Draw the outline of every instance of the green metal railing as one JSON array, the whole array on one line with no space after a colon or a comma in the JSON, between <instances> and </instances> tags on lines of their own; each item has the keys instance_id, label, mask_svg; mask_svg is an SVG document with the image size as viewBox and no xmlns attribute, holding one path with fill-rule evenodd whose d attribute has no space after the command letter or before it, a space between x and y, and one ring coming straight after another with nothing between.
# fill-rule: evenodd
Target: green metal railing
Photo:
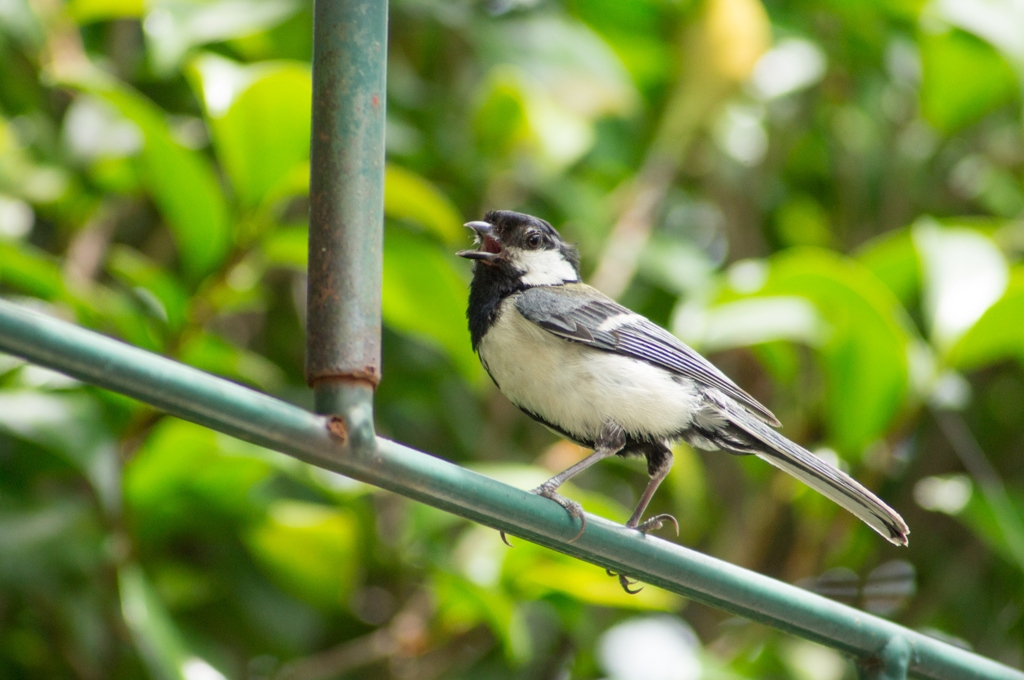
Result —
<instances>
[{"instance_id":1,"label":"green metal railing","mask_svg":"<svg viewBox=\"0 0 1024 680\"><path fill-rule=\"evenodd\" d=\"M863 678L905 678L907 673L927 678L1024 678L1023 673L817 595L591 515L586 532L574 543L567 543L579 526L556 504L426 454L372 435L372 411L365 403L352 406L342 420L313 413L188 366L5 301L0 301L0 349L83 380L139 399L169 413L397 493L587 561L629 575L693 599L772 626L831 647L860 660Z\"/></svg>"},{"instance_id":2,"label":"green metal railing","mask_svg":"<svg viewBox=\"0 0 1024 680\"><path fill-rule=\"evenodd\" d=\"M379 378L384 89L386 50L386 4L378 0L319 0L316 4L307 376L316 393L319 415L179 363L5 301L0 301L0 350L140 400L169 413L391 491L575 557L629 575L687 597L834 648L856 660L862 678L1023 679L1023 673L839 603L597 517L589 517L587 532L569 544L578 527L557 504L374 435L372 393Z\"/></svg>"}]
</instances>

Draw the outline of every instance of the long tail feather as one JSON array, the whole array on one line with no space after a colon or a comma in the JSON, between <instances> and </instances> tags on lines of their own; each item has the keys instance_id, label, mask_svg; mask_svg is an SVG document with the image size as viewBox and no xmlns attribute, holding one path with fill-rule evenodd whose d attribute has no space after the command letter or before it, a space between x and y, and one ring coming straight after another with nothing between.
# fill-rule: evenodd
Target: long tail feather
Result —
<instances>
[{"instance_id":1,"label":"long tail feather","mask_svg":"<svg viewBox=\"0 0 1024 680\"><path fill-rule=\"evenodd\" d=\"M895 545L907 545L910 530L901 516L876 496L852 478L783 436L767 425L744 414L730 412L728 421L754 439L758 445L750 446L749 452L795 477L849 511Z\"/></svg>"}]
</instances>

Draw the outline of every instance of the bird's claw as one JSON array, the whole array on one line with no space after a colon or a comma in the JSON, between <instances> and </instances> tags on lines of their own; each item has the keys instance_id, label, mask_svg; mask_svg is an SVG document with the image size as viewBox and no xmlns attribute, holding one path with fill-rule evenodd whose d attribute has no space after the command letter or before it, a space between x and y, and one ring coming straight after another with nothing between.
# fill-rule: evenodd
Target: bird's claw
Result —
<instances>
[{"instance_id":1,"label":"bird's claw","mask_svg":"<svg viewBox=\"0 0 1024 680\"><path fill-rule=\"evenodd\" d=\"M629 527L637 530L646 535L651 532L663 528L665 522L671 522L675 529L675 532L678 537L680 530L678 522L674 516L666 513L657 515L646 520L633 527Z\"/></svg>"},{"instance_id":2,"label":"bird's claw","mask_svg":"<svg viewBox=\"0 0 1024 680\"><path fill-rule=\"evenodd\" d=\"M581 524L579 532L567 542L571 543L582 537L587 525L587 519L582 506L577 502L566 498L558 494L555 489L546 484L542 484L529 492L531 493L554 501L566 509L566 510L572 518L580 520ZM504 531L499 531L502 540L508 547L513 547L509 542Z\"/></svg>"},{"instance_id":3,"label":"bird's claw","mask_svg":"<svg viewBox=\"0 0 1024 680\"><path fill-rule=\"evenodd\" d=\"M671 522L675 529L678 537L679 531L679 525L675 517L669 514L661 514L650 518L633 526L627 523L626 527L634 529L646 535L648 533L662 528L665 522ZM641 591L642 587L634 590L629 587L639 581L630 581L626 575L615 572L610 569L606 569L606 572L609 576L618 577L621 587L629 594L635 594Z\"/></svg>"},{"instance_id":4,"label":"bird's claw","mask_svg":"<svg viewBox=\"0 0 1024 680\"><path fill-rule=\"evenodd\" d=\"M640 592L643 588L642 586L632 590L629 586L639 582L635 580L631 582L628 577L623 574L619 574L618 577L621 586L625 592L629 594L634 595Z\"/></svg>"},{"instance_id":5,"label":"bird's claw","mask_svg":"<svg viewBox=\"0 0 1024 680\"><path fill-rule=\"evenodd\" d=\"M609 568L605 572L612 577L618 577L621 587L629 594L638 594L643 588L641 587L631 591L630 586L640 581L636 580L630 581L626 575L615 572Z\"/></svg>"},{"instance_id":6,"label":"bird's claw","mask_svg":"<svg viewBox=\"0 0 1024 680\"><path fill-rule=\"evenodd\" d=\"M542 484L530 492L554 501L566 509L570 516L581 521L581 526L579 532L567 542L572 543L582 536L587 526L587 521L585 513L581 505L577 502L566 498L556 493L555 489Z\"/></svg>"}]
</instances>

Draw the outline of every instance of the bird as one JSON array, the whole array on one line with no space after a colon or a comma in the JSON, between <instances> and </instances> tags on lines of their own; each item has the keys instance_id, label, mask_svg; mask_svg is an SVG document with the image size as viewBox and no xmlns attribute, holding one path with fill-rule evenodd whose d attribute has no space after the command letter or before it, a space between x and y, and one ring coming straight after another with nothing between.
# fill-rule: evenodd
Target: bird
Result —
<instances>
[{"instance_id":1,"label":"bird","mask_svg":"<svg viewBox=\"0 0 1024 680\"><path fill-rule=\"evenodd\" d=\"M741 455L753 455L786 472L845 508L893 544L907 546L909 529L901 516L857 481L778 432L779 419L701 355L666 330L581 281L579 252L548 221L522 213L497 209L466 225L475 235L474 248L456 254L474 261L467 312L472 348L500 392L529 417L593 453L531 491L557 503L582 524L575 540L586 530L586 516L581 505L558 494L559 486L596 463L612 456L645 458L649 480L626 526L646 534L672 522L678 535L678 521L664 513L642 520L646 508L673 464L672 444L681 441L701 450L722 450ZM630 592L626 578L620 575L623 587Z\"/></svg>"}]
</instances>

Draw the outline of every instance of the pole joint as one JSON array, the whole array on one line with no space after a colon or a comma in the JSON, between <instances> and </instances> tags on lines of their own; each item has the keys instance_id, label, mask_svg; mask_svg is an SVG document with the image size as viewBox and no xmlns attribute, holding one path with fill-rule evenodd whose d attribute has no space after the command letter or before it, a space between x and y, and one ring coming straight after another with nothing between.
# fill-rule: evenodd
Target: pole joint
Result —
<instances>
[{"instance_id":1,"label":"pole joint","mask_svg":"<svg viewBox=\"0 0 1024 680\"><path fill-rule=\"evenodd\" d=\"M858 676L859 680L907 680L911 654L911 645L903 635L893 635L876 655L857 660Z\"/></svg>"}]
</instances>

